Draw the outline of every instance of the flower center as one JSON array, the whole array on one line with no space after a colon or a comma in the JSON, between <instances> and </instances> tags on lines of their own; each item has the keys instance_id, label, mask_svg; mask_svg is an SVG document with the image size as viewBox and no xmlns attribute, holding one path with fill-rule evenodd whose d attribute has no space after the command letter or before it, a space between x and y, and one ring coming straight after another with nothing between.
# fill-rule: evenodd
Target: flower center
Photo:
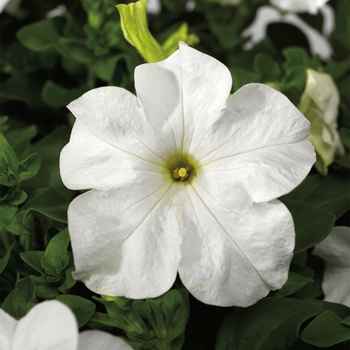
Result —
<instances>
[{"instance_id":1,"label":"flower center","mask_svg":"<svg viewBox=\"0 0 350 350\"><path fill-rule=\"evenodd\" d=\"M190 156L186 154L176 153L172 155L167 159L166 158L164 165L167 170L172 180L176 182L181 182L190 183L196 175L196 169L198 166L197 162Z\"/></svg>"},{"instance_id":2,"label":"flower center","mask_svg":"<svg viewBox=\"0 0 350 350\"><path fill-rule=\"evenodd\" d=\"M173 171L173 175L175 179L181 179L179 180L184 181L188 176L188 172L190 171L190 167L188 166L185 167L177 168L174 170Z\"/></svg>"}]
</instances>

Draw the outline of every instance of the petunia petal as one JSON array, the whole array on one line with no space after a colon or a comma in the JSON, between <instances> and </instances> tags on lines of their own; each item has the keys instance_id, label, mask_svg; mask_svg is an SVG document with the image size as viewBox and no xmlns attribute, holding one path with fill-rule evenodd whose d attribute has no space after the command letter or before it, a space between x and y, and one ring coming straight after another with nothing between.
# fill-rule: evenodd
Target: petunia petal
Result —
<instances>
[{"instance_id":1,"label":"petunia petal","mask_svg":"<svg viewBox=\"0 0 350 350\"><path fill-rule=\"evenodd\" d=\"M160 138L167 140L174 152L188 153L192 143L201 137L201 124L209 122L213 116L218 116L224 108L231 88L232 82L231 76L227 68L219 61L211 57L189 47L181 42L179 50L162 62L138 66L135 71L135 85L138 97L151 123L155 128Z\"/></svg>"},{"instance_id":2,"label":"petunia petal","mask_svg":"<svg viewBox=\"0 0 350 350\"><path fill-rule=\"evenodd\" d=\"M111 334L103 331L97 330L87 330L79 333L79 343L78 350L97 350L95 349L102 350L133 350L125 341L118 337L114 336Z\"/></svg>"},{"instance_id":3,"label":"petunia petal","mask_svg":"<svg viewBox=\"0 0 350 350\"><path fill-rule=\"evenodd\" d=\"M166 168L153 162L121 150L97 137L87 128L80 121L76 121L72 131L70 142L65 146L61 152L60 161L60 170L63 181L66 186L71 189L106 189L124 185L124 181L129 182L131 178L138 183L149 183L149 181L158 181L166 172Z\"/></svg>"},{"instance_id":4,"label":"petunia petal","mask_svg":"<svg viewBox=\"0 0 350 350\"><path fill-rule=\"evenodd\" d=\"M350 267L350 228L343 226L336 226L328 236L313 249L313 254L321 258L327 262L333 265L341 266L346 267Z\"/></svg>"},{"instance_id":5,"label":"petunia petal","mask_svg":"<svg viewBox=\"0 0 350 350\"><path fill-rule=\"evenodd\" d=\"M243 186L255 202L261 202L268 201L291 191L305 178L315 160L314 149L308 140L309 122L291 103L284 95L267 86L260 84L250 84L241 88L228 100L226 111L212 126L202 139L198 147L191 152L194 159L200 164L197 173L213 174L225 180L231 182L232 186Z\"/></svg>"},{"instance_id":6,"label":"petunia petal","mask_svg":"<svg viewBox=\"0 0 350 350\"><path fill-rule=\"evenodd\" d=\"M270 1L272 5L277 7L282 10L290 11L295 12L308 12L312 14L316 14L320 8L324 6L329 0L270 0Z\"/></svg>"},{"instance_id":7,"label":"petunia petal","mask_svg":"<svg viewBox=\"0 0 350 350\"><path fill-rule=\"evenodd\" d=\"M0 309L0 349L5 349L3 350L11 349L11 343L16 326L18 322L18 321L4 311L4 310Z\"/></svg>"},{"instance_id":8,"label":"petunia petal","mask_svg":"<svg viewBox=\"0 0 350 350\"><path fill-rule=\"evenodd\" d=\"M350 307L350 227L338 226L333 228L332 232L320 243L313 249L313 254L325 260L325 269L322 284L322 289L325 296L324 300L337 303L340 303Z\"/></svg>"},{"instance_id":9,"label":"petunia petal","mask_svg":"<svg viewBox=\"0 0 350 350\"><path fill-rule=\"evenodd\" d=\"M188 290L197 298L205 303L221 306L249 306L268 294L270 290L281 288L288 276L288 269L293 253L295 235L292 217L287 209L283 204L276 200L266 203L256 204L251 201L244 190L238 187L233 191L220 182L210 184L203 181L199 182L196 177L191 186L186 187L193 212L186 215L186 225L191 227L183 237L182 256L179 271L181 279Z\"/></svg>"},{"instance_id":10,"label":"petunia petal","mask_svg":"<svg viewBox=\"0 0 350 350\"><path fill-rule=\"evenodd\" d=\"M25 317L20 320L16 328L13 340L12 350L50 350L54 349L67 350L76 350L78 343L78 326L73 312L64 304L58 301L52 300L45 301L33 307Z\"/></svg>"},{"instance_id":11,"label":"petunia petal","mask_svg":"<svg viewBox=\"0 0 350 350\"><path fill-rule=\"evenodd\" d=\"M82 280L88 288L97 293L114 296L126 296L134 299L158 296L168 290L174 282L180 256L180 248L182 227L181 194L181 183L176 184L171 180L158 184L154 183L146 184L132 184L126 185L119 189L107 191L90 191L74 199L69 208L68 212L69 226L76 270L74 278Z\"/></svg>"},{"instance_id":12,"label":"petunia petal","mask_svg":"<svg viewBox=\"0 0 350 350\"><path fill-rule=\"evenodd\" d=\"M166 141L159 142L159 139L138 103L136 96L124 89L110 86L97 88L89 91L76 100L70 103L67 107L74 115L88 130L99 138L115 147L121 151L146 160L161 164L168 155L167 150Z\"/></svg>"},{"instance_id":13,"label":"petunia petal","mask_svg":"<svg viewBox=\"0 0 350 350\"><path fill-rule=\"evenodd\" d=\"M322 284L322 289L325 296L324 300L331 302L340 303L350 307L350 271L349 267L344 267L326 263Z\"/></svg>"}]
</instances>

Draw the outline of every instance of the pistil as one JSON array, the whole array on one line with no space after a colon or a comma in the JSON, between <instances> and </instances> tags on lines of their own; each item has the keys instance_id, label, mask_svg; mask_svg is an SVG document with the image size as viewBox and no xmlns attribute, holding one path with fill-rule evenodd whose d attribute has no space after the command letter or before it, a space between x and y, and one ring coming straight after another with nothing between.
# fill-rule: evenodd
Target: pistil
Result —
<instances>
[{"instance_id":1,"label":"pistil","mask_svg":"<svg viewBox=\"0 0 350 350\"><path fill-rule=\"evenodd\" d=\"M182 181L186 179L188 176L188 172L190 169L190 167L188 166L185 167L177 168L174 170L173 169L173 174L174 178L179 179Z\"/></svg>"}]
</instances>

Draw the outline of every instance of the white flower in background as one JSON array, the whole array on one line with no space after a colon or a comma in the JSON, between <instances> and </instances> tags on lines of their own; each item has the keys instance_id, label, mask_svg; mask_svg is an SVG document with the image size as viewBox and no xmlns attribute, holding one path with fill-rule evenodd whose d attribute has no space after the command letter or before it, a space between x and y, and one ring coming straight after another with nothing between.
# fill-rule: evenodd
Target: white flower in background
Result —
<instances>
[{"instance_id":1,"label":"white flower in background","mask_svg":"<svg viewBox=\"0 0 350 350\"><path fill-rule=\"evenodd\" d=\"M337 120L339 103L340 99L337 87L333 81L331 76L325 73L319 73L311 69L307 69L307 82L299 104L299 109L307 118L311 122L310 140L315 148L317 155L317 160L315 165L318 171L323 175L327 175L327 168L334 160L335 155L344 154L344 148L341 142L339 134L337 130Z\"/></svg>"},{"instance_id":2,"label":"white flower in background","mask_svg":"<svg viewBox=\"0 0 350 350\"><path fill-rule=\"evenodd\" d=\"M132 348L121 339L108 333L96 330L86 331L79 334L76 320L72 311L64 304L55 300L50 300L38 304L31 309L28 314L18 321L1 309L0 310L0 350L7 350L97 350L132 350Z\"/></svg>"},{"instance_id":3,"label":"white flower in background","mask_svg":"<svg viewBox=\"0 0 350 350\"><path fill-rule=\"evenodd\" d=\"M0 13L4 12L4 11L11 15L15 16L18 10L21 0L0 0Z\"/></svg>"},{"instance_id":4,"label":"white flower in background","mask_svg":"<svg viewBox=\"0 0 350 350\"><path fill-rule=\"evenodd\" d=\"M111 334L103 331L97 330L85 330L79 334L79 343L78 350L133 350L133 348L129 345L122 339Z\"/></svg>"},{"instance_id":5,"label":"white flower in background","mask_svg":"<svg viewBox=\"0 0 350 350\"><path fill-rule=\"evenodd\" d=\"M350 228L343 226L333 227L332 232L327 236L325 240L318 244L313 250L313 254L321 258L325 261L325 269L323 277L322 287L325 297L323 300L343 304L350 307Z\"/></svg>"},{"instance_id":6,"label":"white flower in background","mask_svg":"<svg viewBox=\"0 0 350 350\"><path fill-rule=\"evenodd\" d=\"M243 46L246 50L250 49L257 43L266 38L268 24L279 22L286 23L294 26L301 30L307 38L310 45L310 50L312 54L318 54L324 61L329 61L333 53L333 49L328 39L334 28L334 10L328 5L321 9L324 20L322 34L300 18L301 17L294 13L289 13L283 14L276 9L270 6L262 6L258 8L255 18L252 24L241 33L245 37L249 36L250 40Z\"/></svg>"},{"instance_id":7,"label":"white flower in background","mask_svg":"<svg viewBox=\"0 0 350 350\"><path fill-rule=\"evenodd\" d=\"M249 306L286 282L295 239L293 220L287 208L275 198L291 191L305 178L315 160L314 150L308 139L309 123L284 95L262 84L248 84L228 98L232 82L228 69L218 61L181 43L180 48L165 61L137 66L135 73L137 97L124 89L116 87L103 87L91 90L68 106L77 119L72 131L70 142L62 151L60 161L62 179L67 187L73 189L94 189L75 198L69 206L68 219L76 270L73 277L80 280L96 293L113 296L124 296L135 299L158 296L166 292L174 282L178 271L183 284L198 299L205 303L223 306Z\"/></svg>"},{"instance_id":8,"label":"white flower in background","mask_svg":"<svg viewBox=\"0 0 350 350\"><path fill-rule=\"evenodd\" d=\"M160 13L161 11L161 4L160 0L148 0L146 5L148 13L156 15Z\"/></svg>"},{"instance_id":9,"label":"white flower in background","mask_svg":"<svg viewBox=\"0 0 350 350\"><path fill-rule=\"evenodd\" d=\"M4 9L10 0L0 0L0 13L2 13Z\"/></svg>"},{"instance_id":10,"label":"white flower in background","mask_svg":"<svg viewBox=\"0 0 350 350\"><path fill-rule=\"evenodd\" d=\"M296 12L307 12L311 14L317 14L318 10L324 6L329 0L270 0L270 3L274 6L280 9L285 11Z\"/></svg>"}]
</instances>

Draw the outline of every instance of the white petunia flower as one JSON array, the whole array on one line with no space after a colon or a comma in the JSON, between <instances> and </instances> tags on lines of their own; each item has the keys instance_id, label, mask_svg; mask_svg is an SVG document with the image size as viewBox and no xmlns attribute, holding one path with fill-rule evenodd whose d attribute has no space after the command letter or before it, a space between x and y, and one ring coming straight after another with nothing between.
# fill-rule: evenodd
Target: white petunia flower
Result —
<instances>
[{"instance_id":1,"label":"white petunia flower","mask_svg":"<svg viewBox=\"0 0 350 350\"><path fill-rule=\"evenodd\" d=\"M2 13L9 2L11 0L0 0L0 13Z\"/></svg>"},{"instance_id":2,"label":"white petunia flower","mask_svg":"<svg viewBox=\"0 0 350 350\"><path fill-rule=\"evenodd\" d=\"M119 87L103 87L91 90L68 106L77 119L72 131L70 142L62 151L60 161L61 174L66 187L73 189L94 189L75 198L69 206L68 219L76 270L73 277L80 280L96 293L113 296L124 296L135 299L158 296L166 292L174 282L178 271L183 284L198 299L205 303L223 306L249 306L286 282L295 239L293 220L287 208L275 198L289 192L305 178L315 160L314 150L308 139L309 123L284 95L262 84L245 85L228 99L232 82L228 69L215 59L181 43L180 48L165 61L138 66L135 71L136 96Z\"/></svg>"},{"instance_id":3,"label":"white petunia flower","mask_svg":"<svg viewBox=\"0 0 350 350\"><path fill-rule=\"evenodd\" d=\"M337 130L337 123L338 111L340 99L338 90L330 75L317 72L311 69L307 69L307 82L298 107L301 111L311 123L310 140L315 148L317 155L317 160L315 165L317 169L321 174L326 175L328 171L327 167L334 161L335 156L344 153L344 148L341 142L339 134Z\"/></svg>"},{"instance_id":4,"label":"white petunia flower","mask_svg":"<svg viewBox=\"0 0 350 350\"><path fill-rule=\"evenodd\" d=\"M156 15L160 13L161 11L161 1L159 0L148 0L146 5L147 7L147 11L148 13Z\"/></svg>"},{"instance_id":5,"label":"white petunia flower","mask_svg":"<svg viewBox=\"0 0 350 350\"><path fill-rule=\"evenodd\" d=\"M279 22L290 24L298 28L306 37L310 45L310 49L311 53L320 55L323 60L329 61L333 53L333 50L328 38L334 27L334 10L328 5L321 9L324 21L322 34L307 23L301 19L301 17L294 13L282 13L275 8L270 6L262 6L258 8L254 20L249 27L248 27L241 33L245 37L250 37L250 40L244 45L244 49L250 49L257 43L266 38L268 25L272 23Z\"/></svg>"},{"instance_id":6,"label":"white petunia flower","mask_svg":"<svg viewBox=\"0 0 350 350\"><path fill-rule=\"evenodd\" d=\"M72 311L64 304L56 300L50 300L38 304L31 309L28 314L18 321L1 309L0 310L0 349L5 350L94 350L98 349L103 350L132 350L132 348L121 339L108 333L96 330L86 331L79 334L76 320Z\"/></svg>"},{"instance_id":7,"label":"white petunia flower","mask_svg":"<svg viewBox=\"0 0 350 350\"><path fill-rule=\"evenodd\" d=\"M274 6L280 9L285 11L296 12L307 12L311 14L317 14L318 10L324 6L329 0L270 0L270 3Z\"/></svg>"},{"instance_id":8,"label":"white petunia flower","mask_svg":"<svg viewBox=\"0 0 350 350\"><path fill-rule=\"evenodd\" d=\"M325 261L325 269L323 277L322 287L325 297L323 300L343 304L350 307L350 228L343 226L333 227L332 232L327 236L325 240L318 244L313 250L313 254L321 258Z\"/></svg>"}]
</instances>

